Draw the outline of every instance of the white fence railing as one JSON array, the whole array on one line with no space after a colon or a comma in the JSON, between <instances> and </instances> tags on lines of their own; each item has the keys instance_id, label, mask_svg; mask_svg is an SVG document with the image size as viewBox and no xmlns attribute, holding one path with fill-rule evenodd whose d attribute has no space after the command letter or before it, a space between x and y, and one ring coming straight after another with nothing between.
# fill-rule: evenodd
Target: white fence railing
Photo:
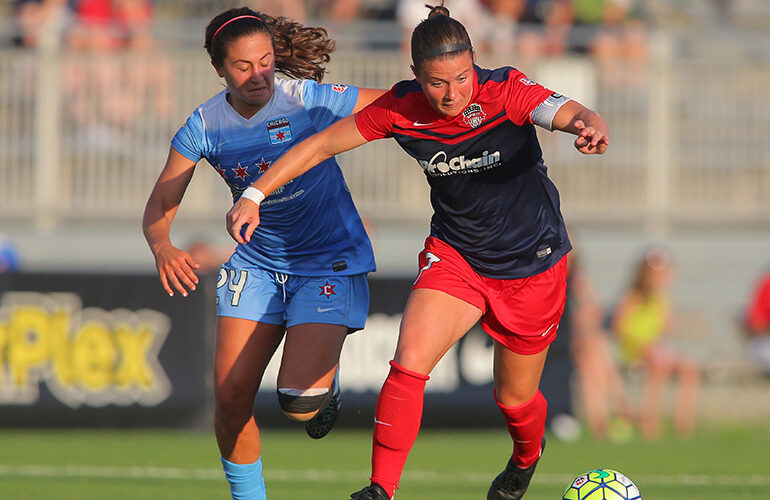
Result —
<instances>
[{"instance_id":1,"label":"white fence railing","mask_svg":"<svg viewBox=\"0 0 770 500\"><path fill-rule=\"evenodd\" d=\"M651 62L642 69L620 69L611 79L585 57L544 60L528 71L531 77L600 111L611 125L612 146L605 157L585 157L575 152L567 135L541 133L545 160L562 195L564 209L572 221L629 221L660 229L677 222L759 223L770 221L770 143L763 125L770 112L770 69L767 64L744 59L712 61L687 60ZM72 220L138 219L150 190L166 158L170 138L193 109L221 87L201 48L149 54L111 54L106 56L0 49L0 221L33 222L46 228ZM391 141L379 141L343 155L341 162L361 213L373 220L424 220L429 213L428 188L419 167ZM408 61L398 53L335 53L327 80L364 86L385 87L410 76ZM192 218L220 220L231 198L218 176L203 161L186 196L183 213Z\"/></svg>"}]
</instances>

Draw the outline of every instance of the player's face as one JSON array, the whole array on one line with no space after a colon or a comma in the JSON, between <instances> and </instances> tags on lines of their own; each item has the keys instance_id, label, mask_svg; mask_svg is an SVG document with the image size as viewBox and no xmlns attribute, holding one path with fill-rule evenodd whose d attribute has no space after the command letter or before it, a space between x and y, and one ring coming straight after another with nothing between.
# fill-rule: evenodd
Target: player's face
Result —
<instances>
[{"instance_id":1,"label":"player's face","mask_svg":"<svg viewBox=\"0 0 770 500\"><path fill-rule=\"evenodd\" d=\"M269 35L264 32L238 38L229 45L227 55L221 67L215 67L220 77L224 78L227 86L230 90L231 102L236 110L255 112L260 109L269 101L273 94L274 80L274 57L273 46Z\"/></svg>"},{"instance_id":2,"label":"player's face","mask_svg":"<svg viewBox=\"0 0 770 500\"><path fill-rule=\"evenodd\" d=\"M421 85L427 100L436 111L445 116L456 116L469 105L473 92L473 56L468 52L464 52L453 57L440 57L427 60L420 63L419 68L411 67L417 80Z\"/></svg>"}]
</instances>

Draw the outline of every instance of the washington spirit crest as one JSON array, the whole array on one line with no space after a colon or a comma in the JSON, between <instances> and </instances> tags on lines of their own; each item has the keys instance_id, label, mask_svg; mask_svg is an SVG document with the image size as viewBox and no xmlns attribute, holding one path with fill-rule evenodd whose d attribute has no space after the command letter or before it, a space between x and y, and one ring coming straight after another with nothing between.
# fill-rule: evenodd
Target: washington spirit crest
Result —
<instances>
[{"instance_id":1,"label":"washington spirit crest","mask_svg":"<svg viewBox=\"0 0 770 500\"><path fill-rule=\"evenodd\" d=\"M463 120L469 127L476 128L481 125L486 117L486 113L485 113L480 105L476 103L474 103L469 106L463 111Z\"/></svg>"}]
</instances>

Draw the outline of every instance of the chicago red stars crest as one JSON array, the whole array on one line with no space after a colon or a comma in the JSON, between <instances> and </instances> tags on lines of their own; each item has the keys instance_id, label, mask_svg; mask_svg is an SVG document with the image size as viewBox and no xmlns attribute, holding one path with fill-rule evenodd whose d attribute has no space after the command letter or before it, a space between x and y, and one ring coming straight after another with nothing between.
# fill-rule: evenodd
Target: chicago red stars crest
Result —
<instances>
[{"instance_id":1,"label":"chicago red stars crest","mask_svg":"<svg viewBox=\"0 0 770 500\"><path fill-rule=\"evenodd\" d=\"M474 103L469 106L463 111L463 120L469 127L476 128L481 125L486 117L486 113L485 113L480 104Z\"/></svg>"},{"instance_id":2,"label":"chicago red stars crest","mask_svg":"<svg viewBox=\"0 0 770 500\"><path fill-rule=\"evenodd\" d=\"M334 289L336 285L329 284L327 280L324 285L320 285L319 288L321 289L321 293L318 295L323 295L327 297L327 299L331 297L331 295L336 295L336 293Z\"/></svg>"}]
</instances>

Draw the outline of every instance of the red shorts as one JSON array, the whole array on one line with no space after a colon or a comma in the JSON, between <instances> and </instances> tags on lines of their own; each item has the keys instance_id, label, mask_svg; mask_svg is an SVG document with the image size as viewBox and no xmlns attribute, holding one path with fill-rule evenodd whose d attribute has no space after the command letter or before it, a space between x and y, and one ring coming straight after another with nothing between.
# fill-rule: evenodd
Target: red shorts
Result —
<instances>
[{"instance_id":1,"label":"red shorts","mask_svg":"<svg viewBox=\"0 0 770 500\"><path fill-rule=\"evenodd\" d=\"M542 352L555 338L566 300L567 261L566 256L546 271L526 278L505 280L486 277L475 272L456 250L446 243L434 237L427 237L424 250L419 255L420 271L412 289L424 288L441 291L469 303L482 311L481 326L491 337L516 353L528 355Z\"/></svg>"}]
</instances>

